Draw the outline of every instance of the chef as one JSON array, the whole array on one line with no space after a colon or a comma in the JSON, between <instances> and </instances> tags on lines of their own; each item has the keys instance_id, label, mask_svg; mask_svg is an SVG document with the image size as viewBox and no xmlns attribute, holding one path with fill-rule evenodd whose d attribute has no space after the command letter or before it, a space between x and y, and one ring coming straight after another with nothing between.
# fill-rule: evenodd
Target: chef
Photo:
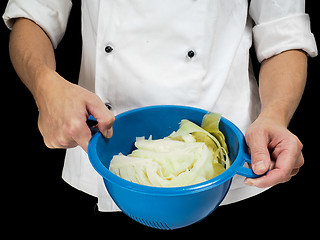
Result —
<instances>
[{"instance_id":1,"label":"chef","mask_svg":"<svg viewBox=\"0 0 320 240\"><path fill-rule=\"evenodd\" d=\"M286 182L297 173L304 162L301 141L286 128L300 101L306 81L307 57L318 55L315 40L310 28L309 16L305 12L305 2L301 0L235 0L231 1L217 0L95 0L82 0L82 39L83 43L81 67L78 86L69 82L56 72L54 51L64 35L72 2L68 0L9 0L3 18L7 26L12 29L9 48L13 65L18 75L33 95L39 111L38 127L48 148L67 148L62 178L73 187L98 198L99 211L114 211L118 209L106 191L101 178L93 169L86 153L91 134L86 122L87 116L92 115L97 119L99 129L105 137L110 138L115 115L131 109L150 105L169 104L192 106L220 113L233 122L245 133L252 159L252 167L255 173L262 174L271 169L266 175L257 179L245 179L237 175L223 204L235 202L255 195L278 183ZM252 69L249 52L253 42L261 67L258 87ZM105 104L111 107L110 111Z\"/></svg>"}]
</instances>

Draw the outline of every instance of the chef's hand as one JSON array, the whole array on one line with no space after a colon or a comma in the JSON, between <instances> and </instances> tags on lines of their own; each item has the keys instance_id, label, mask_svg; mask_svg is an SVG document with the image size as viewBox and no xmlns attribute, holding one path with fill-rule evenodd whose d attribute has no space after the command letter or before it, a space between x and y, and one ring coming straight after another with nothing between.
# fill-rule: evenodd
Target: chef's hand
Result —
<instances>
[{"instance_id":1,"label":"chef's hand","mask_svg":"<svg viewBox=\"0 0 320 240\"><path fill-rule=\"evenodd\" d=\"M71 148L80 145L86 152L87 150L89 141L91 137L91 132L86 123L86 121L89 115L93 115L98 122L97 126L102 134L109 139L113 135L112 128L114 117L113 115L97 95L77 85L70 83L64 79L54 71L48 69L48 70L42 79L44 84L38 89L34 95L39 111L38 126L44 140L46 146L50 148Z\"/></svg>"},{"instance_id":2,"label":"chef's hand","mask_svg":"<svg viewBox=\"0 0 320 240\"><path fill-rule=\"evenodd\" d=\"M269 118L258 117L256 121L250 126L246 133L246 140L252 160L252 168L255 173L260 175L263 174L270 169L268 173L260 178L252 179L247 178L244 182L248 185L263 188L271 186L288 181L295 175L298 173L299 169L304 163L304 159L302 153L302 144L297 137L290 132L286 127Z\"/></svg>"}]
</instances>

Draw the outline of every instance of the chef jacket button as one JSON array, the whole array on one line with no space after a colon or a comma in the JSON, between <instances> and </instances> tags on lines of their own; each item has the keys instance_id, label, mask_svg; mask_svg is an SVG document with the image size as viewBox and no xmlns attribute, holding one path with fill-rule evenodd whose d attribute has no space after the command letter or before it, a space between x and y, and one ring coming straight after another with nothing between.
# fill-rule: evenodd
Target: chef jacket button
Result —
<instances>
[{"instance_id":1,"label":"chef jacket button","mask_svg":"<svg viewBox=\"0 0 320 240\"><path fill-rule=\"evenodd\" d=\"M192 58L195 56L195 51L191 50L189 52L188 50L187 57L191 59Z\"/></svg>"},{"instance_id":2,"label":"chef jacket button","mask_svg":"<svg viewBox=\"0 0 320 240\"><path fill-rule=\"evenodd\" d=\"M111 53L113 50L113 48L109 45L108 44L105 48L105 52L107 53Z\"/></svg>"}]
</instances>

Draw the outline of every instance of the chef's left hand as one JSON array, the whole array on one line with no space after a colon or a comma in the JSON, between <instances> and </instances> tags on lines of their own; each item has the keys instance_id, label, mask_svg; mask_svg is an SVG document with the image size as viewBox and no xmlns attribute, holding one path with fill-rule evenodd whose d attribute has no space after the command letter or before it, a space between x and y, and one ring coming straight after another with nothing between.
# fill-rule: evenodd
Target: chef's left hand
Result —
<instances>
[{"instance_id":1,"label":"chef's left hand","mask_svg":"<svg viewBox=\"0 0 320 240\"><path fill-rule=\"evenodd\" d=\"M259 178L253 179L246 178L245 183L250 186L255 186L261 188L269 187L281 183L289 181L291 177L297 174L300 168L304 163L304 159L302 153L302 144L297 137L288 130L287 127L272 119L260 116L247 130L245 138L251 155L252 163L252 168L255 173L260 175L265 173L269 169L271 170L265 175Z\"/></svg>"}]
</instances>

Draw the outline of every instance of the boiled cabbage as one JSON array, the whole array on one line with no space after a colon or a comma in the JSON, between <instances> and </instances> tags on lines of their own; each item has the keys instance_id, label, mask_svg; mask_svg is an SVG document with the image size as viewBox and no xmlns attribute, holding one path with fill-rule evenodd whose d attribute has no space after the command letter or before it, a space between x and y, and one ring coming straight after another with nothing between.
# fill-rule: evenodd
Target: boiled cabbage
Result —
<instances>
[{"instance_id":1,"label":"boiled cabbage","mask_svg":"<svg viewBox=\"0 0 320 240\"><path fill-rule=\"evenodd\" d=\"M136 150L127 156L121 154L114 156L110 164L109 170L118 176L135 183L151 186L162 187L178 187L190 185L202 182L210 179L224 172L230 165L230 161L226 144L222 133L218 127L221 115L213 113L209 113L204 116L201 128L188 120L182 120L178 131L173 133L167 137L155 140L138 137L135 143Z\"/></svg>"}]
</instances>

